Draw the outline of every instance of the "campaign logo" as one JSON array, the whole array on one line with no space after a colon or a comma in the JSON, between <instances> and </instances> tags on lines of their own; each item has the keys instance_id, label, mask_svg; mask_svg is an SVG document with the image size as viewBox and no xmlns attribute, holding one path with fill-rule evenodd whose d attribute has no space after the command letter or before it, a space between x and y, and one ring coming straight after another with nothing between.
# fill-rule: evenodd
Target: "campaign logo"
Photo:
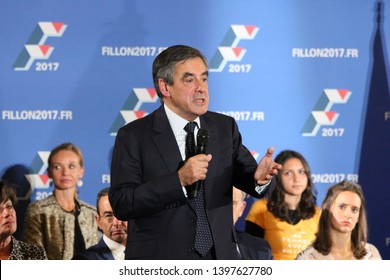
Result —
<instances>
[{"instance_id":1,"label":"campaign logo","mask_svg":"<svg viewBox=\"0 0 390 280\"><path fill-rule=\"evenodd\" d=\"M155 103L159 98L154 88L134 88L124 105L120 111L119 114L111 127L110 132L110 136L116 136L118 130L123 126L131 122L136 119L140 119L148 114L146 110L140 110L141 106L145 103Z\"/></svg>"},{"instance_id":2,"label":"campaign logo","mask_svg":"<svg viewBox=\"0 0 390 280\"><path fill-rule=\"evenodd\" d=\"M38 151L38 152L33 161L30 167L31 172L32 173L24 175L30 184L31 188L29 195L36 189L46 189L50 188L51 180L46 172L48 167L48 160L50 153L51 152L45 151Z\"/></svg>"},{"instance_id":3,"label":"campaign logo","mask_svg":"<svg viewBox=\"0 0 390 280\"><path fill-rule=\"evenodd\" d=\"M340 114L335 111L330 111L334 103L335 104L346 104L351 96L351 91L346 89L324 89L323 93L320 97L315 106L301 132L303 136L315 136L322 125L326 125L331 126L335 124Z\"/></svg>"},{"instance_id":4,"label":"campaign logo","mask_svg":"<svg viewBox=\"0 0 390 280\"><path fill-rule=\"evenodd\" d=\"M55 48L50 45L45 43L48 37L61 37L68 26L61 22L38 22L30 37L15 62L14 66L14 70L19 71L25 71L29 70L31 66L35 59L48 59L52 53Z\"/></svg>"},{"instance_id":5,"label":"campaign logo","mask_svg":"<svg viewBox=\"0 0 390 280\"><path fill-rule=\"evenodd\" d=\"M255 151L250 151L255 160L257 161L259 157L259 153Z\"/></svg>"},{"instance_id":6,"label":"campaign logo","mask_svg":"<svg viewBox=\"0 0 390 280\"><path fill-rule=\"evenodd\" d=\"M246 49L241 47L237 47L241 40L253 40L258 32L259 28L255 26L245 25L231 25L222 42L210 62L209 69L210 72L222 72L227 62L234 62L241 61L246 53Z\"/></svg>"}]
</instances>

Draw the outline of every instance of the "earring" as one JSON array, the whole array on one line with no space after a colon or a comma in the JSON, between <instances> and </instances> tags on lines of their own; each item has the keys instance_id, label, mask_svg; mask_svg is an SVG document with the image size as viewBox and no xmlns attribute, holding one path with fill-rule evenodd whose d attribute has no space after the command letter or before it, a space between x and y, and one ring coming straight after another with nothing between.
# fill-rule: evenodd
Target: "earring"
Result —
<instances>
[{"instance_id":1,"label":"earring","mask_svg":"<svg viewBox=\"0 0 390 280\"><path fill-rule=\"evenodd\" d=\"M77 182L77 186L80 187L84 186L83 185L83 182L80 178Z\"/></svg>"}]
</instances>

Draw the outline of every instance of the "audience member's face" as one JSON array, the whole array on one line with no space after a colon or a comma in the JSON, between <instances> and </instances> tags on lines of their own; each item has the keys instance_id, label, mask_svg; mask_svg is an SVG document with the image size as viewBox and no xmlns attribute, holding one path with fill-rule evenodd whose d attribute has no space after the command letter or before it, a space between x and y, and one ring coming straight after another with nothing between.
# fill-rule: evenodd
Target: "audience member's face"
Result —
<instances>
[{"instance_id":1,"label":"audience member's face","mask_svg":"<svg viewBox=\"0 0 390 280\"><path fill-rule=\"evenodd\" d=\"M355 193L348 191L344 191L339 193L330 209L331 217L331 225L334 230L343 233L352 232L359 218L361 203L360 197Z\"/></svg>"},{"instance_id":2,"label":"audience member's face","mask_svg":"<svg viewBox=\"0 0 390 280\"><path fill-rule=\"evenodd\" d=\"M233 223L234 225L237 221L242 215L244 211L246 206L246 202L242 200L243 196L242 191L236 188L233 188Z\"/></svg>"},{"instance_id":3,"label":"audience member's face","mask_svg":"<svg viewBox=\"0 0 390 280\"><path fill-rule=\"evenodd\" d=\"M102 196L99 201L99 212L97 218L97 222L99 227L103 232L106 236L115 241L124 245L125 245L127 237L127 222L119 220L114 216L112 208L109 201L108 196Z\"/></svg>"},{"instance_id":4,"label":"audience member's face","mask_svg":"<svg viewBox=\"0 0 390 280\"><path fill-rule=\"evenodd\" d=\"M289 195L295 196L299 196L303 193L307 186L308 182L308 178L304 167L302 163L299 159L295 158L289 158L283 165L281 172L281 178L282 182L285 192Z\"/></svg>"},{"instance_id":5,"label":"audience member's face","mask_svg":"<svg viewBox=\"0 0 390 280\"><path fill-rule=\"evenodd\" d=\"M0 214L1 212L0 221L0 240L3 240L14 233L16 231L17 227L17 223L16 212L10 199L6 201L1 203L0 206Z\"/></svg>"},{"instance_id":6,"label":"audience member's face","mask_svg":"<svg viewBox=\"0 0 390 280\"><path fill-rule=\"evenodd\" d=\"M60 151L52 157L52 161L50 170L49 175L53 180L53 182L56 188L64 190L67 189L75 188L78 180L82 178L84 174L84 168L80 166L80 160L77 154L71 151L64 150Z\"/></svg>"},{"instance_id":7,"label":"audience member's face","mask_svg":"<svg viewBox=\"0 0 390 280\"><path fill-rule=\"evenodd\" d=\"M193 120L197 117L205 113L208 109L209 100L208 91L208 72L206 66L201 58L193 58L177 63L176 66L173 78L174 82L172 86L166 85L167 88L165 102L170 109L182 117L187 120Z\"/></svg>"}]
</instances>

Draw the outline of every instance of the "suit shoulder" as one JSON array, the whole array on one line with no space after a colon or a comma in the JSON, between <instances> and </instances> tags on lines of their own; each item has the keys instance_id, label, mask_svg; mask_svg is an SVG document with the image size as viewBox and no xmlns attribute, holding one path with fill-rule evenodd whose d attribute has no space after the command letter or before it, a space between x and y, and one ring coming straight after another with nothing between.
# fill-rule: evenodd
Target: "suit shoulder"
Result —
<instances>
[{"instance_id":1,"label":"suit shoulder","mask_svg":"<svg viewBox=\"0 0 390 280\"><path fill-rule=\"evenodd\" d=\"M147 115L141 118L133 120L121 127L118 131L118 133L126 133L130 131L139 130L143 131L148 124L151 126L154 113L155 112L152 113Z\"/></svg>"},{"instance_id":2,"label":"suit shoulder","mask_svg":"<svg viewBox=\"0 0 390 280\"><path fill-rule=\"evenodd\" d=\"M83 260L96 259L96 255L98 255L99 250L100 250L98 245L96 244L92 246L83 251L76 254L72 257L72 260Z\"/></svg>"},{"instance_id":3,"label":"suit shoulder","mask_svg":"<svg viewBox=\"0 0 390 280\"><path fill-rule=\"evenodd\" d=\"M264 239L250 234L245 232L239 232L238 231L237 236L240 242L249 246L252 246L256 248L270 248L270 246L267 240Z\"/></svg>"},{"instance_id":4,"label":"suit shoulder","mask_svg":"<svg viewBox=\"0 0 390 280\"><path fill-rule=\"evenodd\" d=\"M209 118L223 122L227 122L231 123L236 121L235 120L233 117L220 113L211 111L208 111L204 116L207 118Z\"/></svg>"},{"instance_id":5,"label":"suit shoulder","mask_svg":"<svg viewBox=\"0 0 390 280\"><path fill-rule=\"evenodd\" d=\"M205 123L215 127L218 131L222 133L223 132L238 131L238 126L234 118L231 117L220 113L208 111L207 113L201 116L201 124L204 120Z\"/></svg>"},{"instance_id":6,"label":"suit shoulder","mask_svg":"<svg viewBox=\"0 0 390 280\"><path fill-rule=\"evenodd\" d=\"M98 260L109 259L108 257L107 259L107 254L112 256L112 252L111 251L107 246L102 239L98 242L98 243L88 248L82 252L77 254L73 256L72 260Z\"/></svg>"}]
</instances>

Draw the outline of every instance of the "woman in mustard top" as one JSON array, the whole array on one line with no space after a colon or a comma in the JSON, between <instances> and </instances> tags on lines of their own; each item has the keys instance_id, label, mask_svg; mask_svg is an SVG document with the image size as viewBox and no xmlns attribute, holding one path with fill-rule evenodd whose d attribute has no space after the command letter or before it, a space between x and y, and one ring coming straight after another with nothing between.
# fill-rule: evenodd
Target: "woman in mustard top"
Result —
<instances>
[{"instance_id":1,"label":"woman in mustard top","mask_svg":"<svg viewBox=\"0 0 390 280\"><path fill-rule=\"evenodd\" d=\"M270 243L274 259L295 259L298 253L310 245L315 238L315 234L317 231L319 219L321 212L320 208L316 204L316 191L311 176L311 172L308 164L306 160L300 153L290 150L285 150L278 154L274 160L283 166L276 178L277 184L269 199L262 199L254 202L246 218L246 231L251 234L264 238Z\"/></svg>"}]
</instances>

